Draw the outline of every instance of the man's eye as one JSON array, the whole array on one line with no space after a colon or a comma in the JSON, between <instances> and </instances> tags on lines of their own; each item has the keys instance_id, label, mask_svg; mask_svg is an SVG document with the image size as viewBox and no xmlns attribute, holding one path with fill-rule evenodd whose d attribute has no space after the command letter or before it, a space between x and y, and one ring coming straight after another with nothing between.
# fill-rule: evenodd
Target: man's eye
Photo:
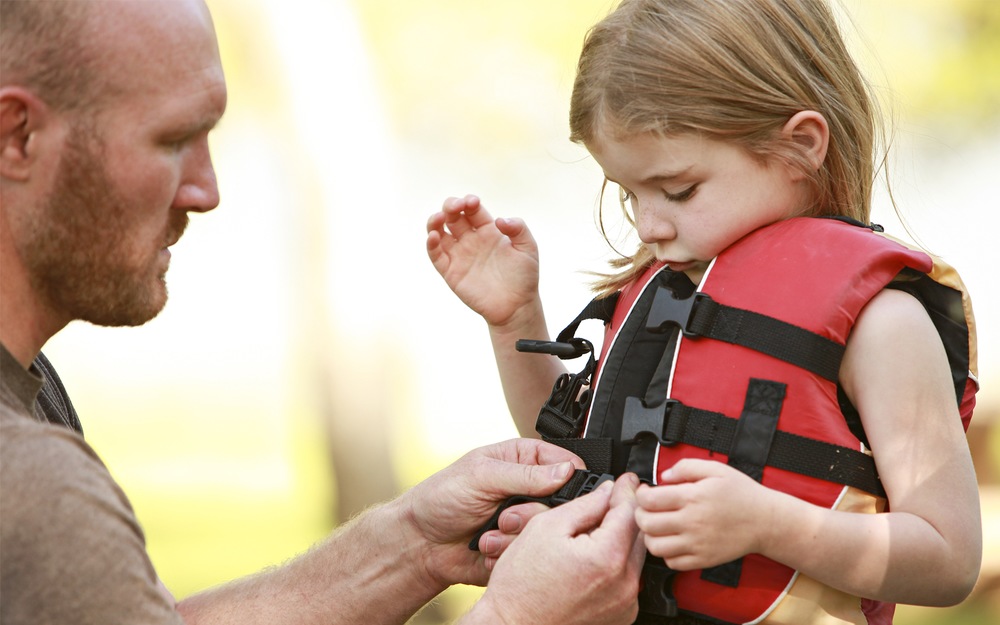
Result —
<instances>
[{"instance_id":1,"label":"man's eye","mask_svg":"<svg viewBox=\"0 0 1000 625\"><path fill-rule=\"evenodd\" d=\"M671 193L664 190L664 195L667 200L674 202L682 202L688 200L695 192L698 186L697 183L677 193Z\"/></svg>"},{"instance_id":2,"label":"man's eye","mask_svg":"<svg viewBox=\"0 0 1000 625\"><path fill-rule=\"evenodd\" d=\"M174 151L179 151L183 147L185 143L185 139L179 138L170 138L172 139L167 139L162 142L163 147L169 150Z\"/></svg>"}]
</instances>

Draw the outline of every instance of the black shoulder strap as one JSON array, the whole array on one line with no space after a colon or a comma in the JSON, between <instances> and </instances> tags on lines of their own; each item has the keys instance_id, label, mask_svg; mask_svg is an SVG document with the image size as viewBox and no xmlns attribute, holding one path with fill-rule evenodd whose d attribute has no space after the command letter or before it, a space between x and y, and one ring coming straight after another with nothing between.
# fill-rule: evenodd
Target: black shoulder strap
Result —
<instances>
[{"instance_id":1,"label":"black shoulder strap","mask_svg":"<svg viewBox=\"0 0 1000 625\"><path fill-rule=\"evenodd\" d=\"M699 292L682 299L675 298L670 289L662 288L657 291L649 316L647 324L651 331L665 331L668 325L677 326L687 337L705 337L749 348L803 368L836 383L845 347L829 338L772 317L751 311L717 303L707 294Z\"/></svg>"}]
</instances>

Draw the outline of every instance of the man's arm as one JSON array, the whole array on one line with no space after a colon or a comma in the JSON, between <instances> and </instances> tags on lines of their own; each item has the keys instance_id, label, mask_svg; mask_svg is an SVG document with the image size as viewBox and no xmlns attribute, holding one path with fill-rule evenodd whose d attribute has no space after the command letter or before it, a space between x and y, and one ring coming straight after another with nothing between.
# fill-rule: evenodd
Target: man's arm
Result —
<instances>
[{"instance_id":1,"label":"man's arm","mask_svg":"<svg viewBox=\"0 0 1000 625\"><path fill-rule=\"evenodd\" d=\"M176 607L188 624L289 624L302 625L340 623L403 623L444 588L439 582L423 574L421 558L424 545L407 522L403 501L398 499L367 511L340 528L327 539L287 564L197 595L180 602Z\"/></svg>"},{"instance_id":2,"label":"man's arm","mask_svg":"<svg viewBox=\"0 0 1000 625\"><path fill-rule=\"evenodd\" d=\"M574 468L583 468L582 462L567 450L536 440L517 439L475 450L394 500L370 510L336 531L332 536L289 564L194 596L176 606L189 625L209 623L214 625L259 623L309 625L315 623L402 623L435 595L453 583L484 584L490 575L483 555L467 548L473 533L484 524L502 501L515 494L546 496L567 482Z\"/></svg>"}]
</instances>

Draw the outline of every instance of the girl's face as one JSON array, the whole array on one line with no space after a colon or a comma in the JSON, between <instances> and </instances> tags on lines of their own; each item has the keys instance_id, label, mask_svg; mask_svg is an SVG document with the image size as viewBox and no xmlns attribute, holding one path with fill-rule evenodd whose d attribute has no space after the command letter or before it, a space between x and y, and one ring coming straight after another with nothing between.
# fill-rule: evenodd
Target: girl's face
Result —
<instances>
[{"instance_id":1,"label":"girl's face","mask_svg":"<svg viewBox=\"0 0 1000 625\"><path fill-rule=\"evenodd\" d=\"M683 271L695 284L699 283L710 261L726 248L755 229L803 213L808 204L808 192L801 173L779 162L764 163L737 146L692 134L668 136L646 133L618 140L602 133L587 146L609 180L620 185L631 204L639 237L658 259L676 271Z\"/></svg>"}]
</instances>

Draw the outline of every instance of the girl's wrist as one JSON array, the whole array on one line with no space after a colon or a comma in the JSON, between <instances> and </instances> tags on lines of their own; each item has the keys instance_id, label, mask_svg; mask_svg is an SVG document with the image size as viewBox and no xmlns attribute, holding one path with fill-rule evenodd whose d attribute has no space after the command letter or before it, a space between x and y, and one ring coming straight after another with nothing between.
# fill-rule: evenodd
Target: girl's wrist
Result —
<instances>
[{"instance_id":1,"label":"girl's wrist","mask_svg":"<svg viewBox=\"0 0 1000 625\"><path fill-rule=\"evenodd\" d=\"M505 320L501 323L492 323L487 320L488 329L491 335L497 338L510 338L514 339L525 338L539 338L543 336L548 337L548 332L540 298L536 297L530 302L519 308Z\"/></svg>"}]
</instances>

